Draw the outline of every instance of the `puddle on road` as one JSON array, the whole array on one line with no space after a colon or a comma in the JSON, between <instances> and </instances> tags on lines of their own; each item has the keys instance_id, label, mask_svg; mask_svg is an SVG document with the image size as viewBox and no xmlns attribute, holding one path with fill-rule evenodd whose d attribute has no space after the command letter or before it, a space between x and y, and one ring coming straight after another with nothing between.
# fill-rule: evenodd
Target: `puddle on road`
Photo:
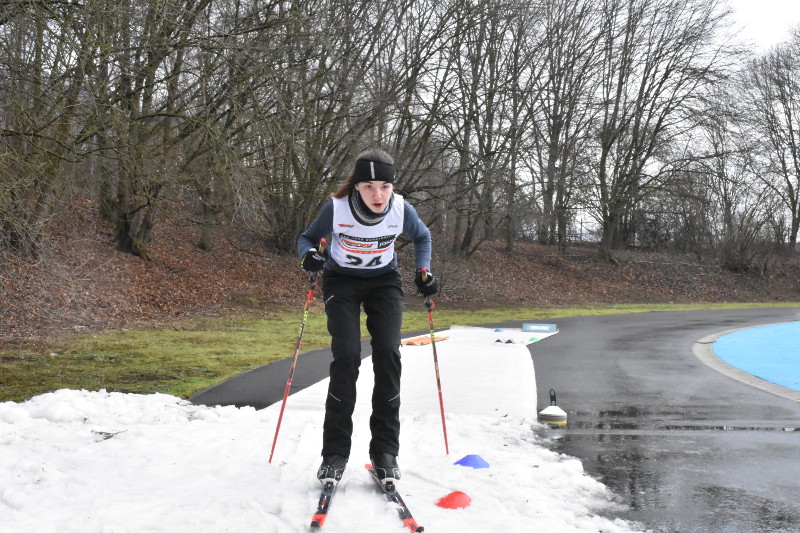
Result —
<instances>
[{"instance_id":1,"label":"puddle on road","mask_svg":"<svg viewBox=\"0 0 800 533\"><path fill-rule=\"evenodd\" d=\"M736 425L726 424L710 424L704 419L695 423L689 422L682 424L675 424L673 420L691 420L690 414L680 412L663 412L655 413L641 410L635 407L628 407L620 410L610 410L595 412L576 412L570 415L566 429L578 432L583 431L630 431L634 432L675 431L763 431L800 432L800 427L789 422L785 425L745 423Z\"/></svg>"},{"instance_id":2,"label":"puddle on road","mask_svg":"<svg viewBox=\"0 0 800 533\"><path fill-rule=\"evenodd\" d=\"M722 432L769 432L800 433L800 428L788 422L784 425L760 425L755 421L745 421L740 424L716 424L703 420L675 424L675 420L688 420L685 413L645 413L633 407L615 411L570 413L567 426L559 429L537 426L535 431L553 451L581 459L586 472L607 486L628 510L617 516L644 525L648 531L663 533L778 531L800 531L800 507L787 504L778 493L773 500L770 491L760 493L756 490L735 488L713 485L718 481L724 486L726 478L714 470L727 463L727 449L719 445L735 435L724 436Z\"/></svg>"},{"instance_id":3,"label":"puddle on road","mask_svg":"<svg viewBox=\"0 0 800 533\"><path fill-rule=\"evenodd\" d=\"M686 424L682 425L672 424L659 425L649 424L642 425L629 422L601 422L599 423L569 423L565 429L578 433L613 432L627 432L647 434L652 434L660 432L693 431L756 431L779 432L800 432L800 427L794 426L766 426L744 425L714 425Z\"/></svg>"},{"instance_id":4,"label":"puddle on road","mask_svg":"<svg viewBox=\"0 0 800 533\"><path fill-rule=\"evenodd\" d=\"M712 486L697 488L694 493L698 506L708 510L707 522L715 524L716 531L746 531L781 532L798 531L800 527L796 514L796 510L777 503L771 499L758 497L746 490Z\"/></svg>"}]
</instances>

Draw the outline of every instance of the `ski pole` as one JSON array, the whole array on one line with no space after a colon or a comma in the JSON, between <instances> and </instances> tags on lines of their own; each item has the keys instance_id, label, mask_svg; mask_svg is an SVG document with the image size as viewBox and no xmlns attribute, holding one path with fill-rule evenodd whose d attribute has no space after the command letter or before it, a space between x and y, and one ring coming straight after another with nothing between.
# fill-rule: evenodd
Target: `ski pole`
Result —
<instances>
[{"instance_id":1,"label":"ski pole","mask_svg":"<svg viewBox=\"0 0 800 533\"><path fill-rule=\"evenodd\" d=\"M309 277L309 289L307 295L304 311L298 338L296 344L292 362L291 364L276 428L269 460L271 464L275 448L288 396L291 388L293 376L296 366L298 358L303 335L313 295L317 287L317 280L318 272L313 272ZM324 237L320 242L319 251L321 255L326 243Z\"/></svg>"},{"instance_id":2,"label":"ski pole","mask_svg":"<svg viewBox=\"0 0 800 533\"><path fill-rule=\"evenodd\" d=\"M424 301L427 309L433 354L439 401L443 432L446 454L449 454L449 450L443 400L438 358L436 347L432 312L435 306L430 296L426 296ZM423 281L428 280L427 269L422 267L422 275Z\"/></svg>"}]
</instances>

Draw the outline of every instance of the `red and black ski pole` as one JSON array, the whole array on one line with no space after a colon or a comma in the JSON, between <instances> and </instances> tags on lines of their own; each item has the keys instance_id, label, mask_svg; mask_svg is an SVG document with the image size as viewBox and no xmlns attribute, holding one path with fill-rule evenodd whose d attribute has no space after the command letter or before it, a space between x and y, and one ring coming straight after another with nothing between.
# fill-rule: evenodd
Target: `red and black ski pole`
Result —
<instances>
[{"instance_id":1,"label":"red and black ski pole","mask_svg":"<svg viewBox=\"0 0 800 533\"><path fill-rule=\"evenodd\" d=\"M309 277L309 285L303 317L298 338L296 344L293 359L291 364L276 428L269 460L271 464L282 420L288 396L291 388L293 376L296 367L303 335L307 320L310 307L314 293L317 287L317 280L318 272L313 272ZM326 242L324 238L320 240L319 253L322 255Z\"/></svg>"},{"instance_id":2,"label":"red and black ski pole","mask_svg":"<svg viewBox=\"0 0 800 533\"><path fill-rule=\"evenodd\" d=\"M446 454L449 454L449 450L446 425L441 382L435 338L433 319L432 312L435 306L433 301L430 296L426 296L424 301L427 309L434 363L437 385L444 440ZM423 281L427 280L428 276L426 268L422 268L422 275Z\"/></svg>"}]
</instances>

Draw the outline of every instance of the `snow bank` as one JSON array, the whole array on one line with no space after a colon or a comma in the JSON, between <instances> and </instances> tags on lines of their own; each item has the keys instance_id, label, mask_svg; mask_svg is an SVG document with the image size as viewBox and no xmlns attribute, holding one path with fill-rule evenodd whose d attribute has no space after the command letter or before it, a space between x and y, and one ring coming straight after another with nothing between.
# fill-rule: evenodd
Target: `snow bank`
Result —
<instances>
[{"instance_id":1,"label":"snow bank","mask_svg":"<svg viewBox=\"0 0 800 533\"><path fill-rule=\"evenodd\" d=\"M171 396L61 390L20 403L0 403L0 533L137 533L306 532L318 498L318 483L314 476L318 464L326 380L290 397L272 465L267 461L280 405L264 409L198 406ZM533 366L524 344L496 344L492 331L452 330L449 340L437 343L451 455L445 455L430 345L403 347L404 361L400 489L417 520L428 532L529 531L633 532L633 526L613 517L616 508L606 487L584 474L580 461L548 451L533 434L536 412ZM369 394L372 385L368 358L362 366L352 459L338 491L324 530L336 532L404 531L394 509L377 492L362 465L367 461ZM457 489L473 498L467 509L449 510L436 507L435 501ZM467 454L479 454L491 467L477 470L452 464Z\"/></svg>"}]
</instances>

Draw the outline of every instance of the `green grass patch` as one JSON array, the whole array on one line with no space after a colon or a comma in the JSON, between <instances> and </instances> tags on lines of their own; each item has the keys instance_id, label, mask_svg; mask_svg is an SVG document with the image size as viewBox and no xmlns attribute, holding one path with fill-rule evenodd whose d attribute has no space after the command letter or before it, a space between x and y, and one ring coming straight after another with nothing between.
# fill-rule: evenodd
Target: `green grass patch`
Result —
<instances>
[{"instance_id":1,"label":"green grass patch","mask_svg":"<svg viewBox=\"0 0 800 533\"><path fill-rule=\"evenodd\" d=\"M302 317L299 312L278 312L263 320L229 318L175 323L159 328L140 328L74 336L64 339L48 340L38 349L0 349L0 401L24 401L36 395L64 388L145 393L160 392L186 398L198 391L247 370L293 355ZM437 307L434 311L434 327L441 329L454 325L488 324L512 320L536 321L570 316L709 309L776 307L795 307L800 303L782 304L701 304L599 305L595 307L545 309L520 307L455 310ZM309 315L300 351L305 352L330 345L322 309L313 309ZM428 331L427 312L420 301L420 310L407 312L404 317L404 332ZM362 323L362 331L366 336L366 329Z\"/></svg>"},{"instance_id":2,"label":"green grass patch","mask_svg":"<svg viewBox=\"0 0 800 533\"><path fill-rule=\"evenodd\" d=\"M200 320L190 323L182 322L156 329L148 328L117 330L50 341L40 350L0 350L0 400L20 401L42 393L64 388L145 393L160 392L186 397L195 392L236 374L293 354L301 319L292 313L278 313L265 320L237 319ZM328 345L329 339L322 316L310 314L303 338L302 350Z\"/></svg>"}]
</instances>

